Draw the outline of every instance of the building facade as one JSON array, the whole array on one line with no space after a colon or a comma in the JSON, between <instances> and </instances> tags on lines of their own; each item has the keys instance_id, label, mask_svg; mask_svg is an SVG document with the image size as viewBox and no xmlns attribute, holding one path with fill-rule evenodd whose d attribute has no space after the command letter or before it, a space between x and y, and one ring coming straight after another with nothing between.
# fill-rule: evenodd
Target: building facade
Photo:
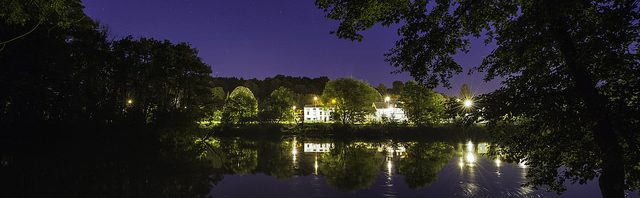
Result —
<instances>
[{"instance_id":1,"label":"building facade","mask_svg":"<svg viewBox=\"0 0 640 198\"><path fill-rule=\"evenodd\" d=\"M374 114L373 119L375 121L382 121L386 119L390 121L397 122L404 122L408 120L403 109L398 107L397 104L385 102L377 102L379 103L374 103L374 107L376 108L375 116Z\"/></svg>"},{"instance_id":2,"label":"building facade","mask_svg":"<svg viewBox=\"0 0 640 198\"><path fill-rule=\"evenodd\" d=\"M333 107L327 107L311 105L308 105L304 107L303 116L304 122L327 122L331 121L331 116L334 111L335 113L335 108Z\"/></svg>"}]
</instances>

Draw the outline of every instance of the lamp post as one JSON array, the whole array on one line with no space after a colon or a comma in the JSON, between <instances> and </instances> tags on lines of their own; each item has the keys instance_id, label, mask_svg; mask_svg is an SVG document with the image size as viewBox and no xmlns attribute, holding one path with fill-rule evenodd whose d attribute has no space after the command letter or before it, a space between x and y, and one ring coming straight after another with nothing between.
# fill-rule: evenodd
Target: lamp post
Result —
<instances>
[{"instance_id":1,"label":"lamp post","mask_svg":"<svg viewBox=\"0 0 640 198\"><path fill-rule=\"evenodd\" d=\"M465 113L463 119L465 123L470 119L469 113L471 109L473 106L473 100L469 98L467 98L462 101L463 108L465 109ZM463 129L464 131L464 128Z\"/></svg>"},{"instance_id":2,"label":"lamp post","mask_svg":"<svg viewBox=\"0 0 640 198\"><path fill-rule=\"evenodd\" d=\"M318 105L317 104L318 97L316 96L313 97L314 103L314 107Z\"/></svg>"}]
</instances>

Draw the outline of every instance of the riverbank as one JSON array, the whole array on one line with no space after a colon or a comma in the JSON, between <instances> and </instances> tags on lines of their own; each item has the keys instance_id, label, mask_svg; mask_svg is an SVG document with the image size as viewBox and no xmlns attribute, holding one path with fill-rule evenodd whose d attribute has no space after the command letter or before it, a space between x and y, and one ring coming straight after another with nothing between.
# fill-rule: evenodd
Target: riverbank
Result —
<instances>
[{"instance_id":1,"label":"riverbank","mask_svg":"<svg viewBox=\"0 0 640 198\"><path fill-rule=\"evenodd\" d=\"M267 138L293 135L302 137L315 138L357 139L385 139L408 140L428 140L451 141L482 140L486 141L490 140L490 136L487 130L481 126L462 127L454 125L447 125L431 127L423 127L403 125L384 125L380 124L374 125L344 125L320 123L313 123L311 124L301 124L297 125L293 124L251 124L233 127L225 127L217 126L206 130L210 135L220 137Z\"/></svg>"}]
</instances>

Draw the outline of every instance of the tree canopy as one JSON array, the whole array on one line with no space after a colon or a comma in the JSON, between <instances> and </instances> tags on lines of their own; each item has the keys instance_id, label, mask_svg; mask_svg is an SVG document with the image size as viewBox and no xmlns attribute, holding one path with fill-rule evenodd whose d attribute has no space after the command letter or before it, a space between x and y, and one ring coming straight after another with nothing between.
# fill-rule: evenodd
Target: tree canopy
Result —
<instances>
[{"instance_id":1,"label":"tree canopy","mask_svg":"<svg viewBox=\"0 0 640 198\"><path fill-rule=\"evenodd\" d=\"M335 34L342 39L363 40L360 32L379 23L386 26L398 23L400 39L387 55L388 61L400 70L408 72L421 83L431 86L443 85L449 87L449 77L462 71L462 67L453 59L454 55L468 50L471 37L485 37L488 44L494 42L497 46L474 71L486 72L487 81L499 76L504 79L504 87L491 96L491 112L484 116L492 126L508 121L522 129L511 132L503 131L497 134L504 148L501 152L526 159L532 167L529 177L532 185L545 185L552 190L563 191L563 180L583 181L598 177L603 197L623 197L625 189L639 189L638 129L640 117L638 101L640 72L640 63L637 51L640 39L640 12L637 1L615 1L611 0L591 1L472 1L382 0L360 1L338 0L317 0L316 5L327 12L327 17L341 22ZM584 160L580 156L594 156L594 160ZM557 169L561 166L565 167L564 172Z\"/></svg>"},{"instance_id":2,"label":"tree canopy","mask_svg":"<svg viewBox=\"0 0 640 198\"><path fill-rule=\"evenodd\" d=\"M340 78L328 82L325 87L323 97L327 101L332 101L335 99L336 103L331 105L335 105L335 112L333 113L334 119L344 124L364 121L368 114L375 112L375 109L372 104L381 100L381 96L378 91L365 82L348 78Z\"/></svg>"},{"instance_id":3,"label":"tree canopy","mask_svg":"<svg viewBox=\"0 0 640 198\"><path fill-rule=\"evenodd\" d=\"M249 122L254 121L257 115L258 111L258 106L257 101L252 92L247 87L239 86L232 91L227 99L223 108L222 117L222 124L243 124Z\"/></svg>"},{"instance_id":4,"label":"tree canopy","mask_svg":"<svg viewBox=\"0 0 640 198\"><path fill-rule=\"evenodd\" d=\"M445 119L445 105L447 98L441 94L435 92L423 85L419 84L414 81L410 81L405 84L399 99L402 103L402 107L409 121L417 125L427 125L431 126L439 124Z\"/></svg>"},{"instance_id":5,"label":"tree canopy","mask_svg":"<svg viewBox=\"0 0 640 198\"><path fill-rule=\"evenodd\" d=\"M260 120L269 122L292 121L293 119L293 106L296 104L295 95L292 91L284 87L279 87L270 94L270 97L265 100L260 106Z\"/></svg>"}]
</instances>

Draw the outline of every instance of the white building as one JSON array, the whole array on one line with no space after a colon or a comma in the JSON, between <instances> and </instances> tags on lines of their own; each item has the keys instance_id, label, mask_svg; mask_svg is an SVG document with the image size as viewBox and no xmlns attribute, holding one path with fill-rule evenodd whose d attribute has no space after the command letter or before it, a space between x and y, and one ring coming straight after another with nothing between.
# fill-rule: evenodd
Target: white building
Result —
<instances>
[{"instance_id":1,"label":"white building","mask_svg":"<svg viewBox=\"0 0 640 198\"><path fill-rule=\"evenodd\" d=\"M376 109L376 110L375 114L373 118L375 121L382 121L384 117L385 118L395 122L402 122L407 121L404 110L400 108L395 104L387 102L378 102L373 104Z\"/></svg>"},{"instance_id":2,"label":"white building","mask_svg":"<svg viewBox=\"0 0 640 198\"><path fill-rule=\"evenodd\" d=\"M311 153L322 152L320 153L328 152L334 147L332 143L304 143L304 152L307 153Z\"/></svg>"},{"instance_id":3,"label":"white building","mask_svg":"<svg viewBox=\"0 0 640 198\"><path fill-rule=\"evenodd\" d=\"M304 107L303 116L303 118L305 122L327 122L331 121L331 116L335 109L334 107L327 107L311 105L308 105Z\"/></svg>"}]
</instances>

